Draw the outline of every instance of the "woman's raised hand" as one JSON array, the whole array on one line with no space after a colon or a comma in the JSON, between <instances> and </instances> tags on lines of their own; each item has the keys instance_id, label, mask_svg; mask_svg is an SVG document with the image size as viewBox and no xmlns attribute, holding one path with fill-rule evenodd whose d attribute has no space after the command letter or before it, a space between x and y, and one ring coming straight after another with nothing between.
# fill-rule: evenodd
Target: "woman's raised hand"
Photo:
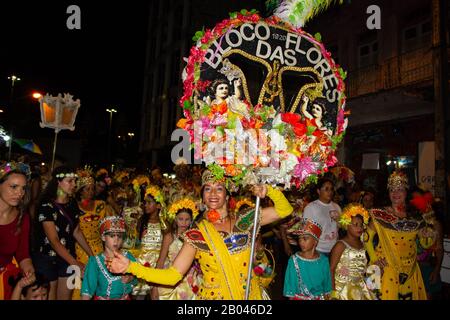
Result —
<instances>
[{"instance_id":1,"label":"woman's raised hand","mask_svg":"<svg viewBox=\"0 0 450 320\"><path fill-rule=\"evenodd\" d=\"M106 264L108 269L111 273L120 274L125 273L128 268L130 261L130 260L121 254L117 252L114 252L114 258L106 260Z\"/></svg>"},{"instance_id":2,"label":"woman's raised hand","mask_svg":"<svg viewBox=\"0 0 450 320\"><path fill-rule=\"evenodd\" d=\"M253 190L252 188L253 193L256 197L260 197L261 199L265 198L265 197L267 193L267 185L263 184L259 184L261 185L257 185L253 186Z\"/></svg>"}]
</instances>

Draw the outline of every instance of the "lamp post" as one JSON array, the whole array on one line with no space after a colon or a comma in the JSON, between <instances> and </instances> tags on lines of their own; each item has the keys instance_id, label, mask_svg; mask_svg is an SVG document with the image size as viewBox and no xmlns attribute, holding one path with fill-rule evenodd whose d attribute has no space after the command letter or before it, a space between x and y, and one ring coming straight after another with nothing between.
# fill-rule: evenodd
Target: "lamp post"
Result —
<instances>
[{"instance_id":1,"label":"lamp post","mask_svg":"<svg viewBox=\"0 0 450 320\"><path fill-rule=\"evenodd\" d=\"M8 161L11 160L11 155L13 138L13 134L12 115L13 98L14 92L14 88L15 82L21 81L21 78L16 76L17 75L12 75L7 78L12 81L11 82L10 99L9 113L8 111L7 120L9 117L10 127L10 140L7 142L9 143L8 150Z\"/></svg>"},{"instance_id":2,"label":"lamp post","mask_svg":"<svg viewBox=\"0 0 450 320\"><path fill-rule=\"evenodd\" d=\"M109 109L109 108L105 110L110 114L109 117L109 124L108 143L108 148L107 153L108 164L112 163L111 162L111 152L112 128L112 124L113 114L118 112L117 111L117 110L113 108Z\"/></svg>"},{"instance_id":3,"label":"lamp post","mask_svg":"<svg viewBox=\"0 0 450 320\"><path fill-rule=\"evenodd\" d=\"M62 97L60 93L56 98L47 94L39 99L40 104L41 118L40 126L54 129L55 131L55 135L53 147L51 170L53 171L57 144L57 137L60 130L67 129L73 131L75 128L74 124L78 110L80 106L80 101L78 98L75 102L72 98L73 96L65 93Z\"/></svg>"}]
</instances>

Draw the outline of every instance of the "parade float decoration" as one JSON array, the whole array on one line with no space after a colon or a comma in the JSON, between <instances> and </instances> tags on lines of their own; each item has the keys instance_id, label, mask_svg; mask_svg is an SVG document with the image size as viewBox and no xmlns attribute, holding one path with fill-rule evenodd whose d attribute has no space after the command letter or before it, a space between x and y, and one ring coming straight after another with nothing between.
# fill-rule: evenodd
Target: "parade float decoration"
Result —
<instances>
[{"instance_id":1,"label":"parade float decoration","mask_svg":"<svg viewBox=\"0 0 450 320\"><path fill-rule=\"evenodd\" d=\"M267 183L287 188L294 186L300 189L313 182L337 163L335 152L345 133L347 122L345 110L345 83L346 73L335 62L321 41L319 33L314 36L301 29L305 23L335 1L329 0L286 0L280 4L276 1L267 1L276 7L274 14L268 18L261 17L255 10L230 13L230 18L221 21L212 29L205 29L196 33L193 39L196 43L191 49L183 75L183 95L180 101L184 116L176 125L189 133L195 159L201 159L218 180L224 179L228 187ZM257 197L255 221L257 221L259 202ZM255 234L257 223L253 223ZM252 256L255 248L252 244Z\"/></svg>"}]
</instances>

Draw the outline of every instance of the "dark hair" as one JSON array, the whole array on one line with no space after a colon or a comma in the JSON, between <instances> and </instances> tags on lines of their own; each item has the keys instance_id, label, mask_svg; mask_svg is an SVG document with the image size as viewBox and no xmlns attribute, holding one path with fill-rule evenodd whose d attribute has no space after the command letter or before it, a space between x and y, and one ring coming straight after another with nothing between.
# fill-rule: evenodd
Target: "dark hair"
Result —
<instances>
[{"instance_id":1,"label":"dark hair","mask_svg":"<svg viewBox=\"0 0 450 320\"><path fill-rule=\"evenodd\" d=\"M325 100L326 102L325 98L317 98L312 102L312 106L317 105L321 107L322 111L322 117L324 117L326 112L327 112L325 105Z\"/></svg>"},{"instance_id":2,"label":"dark hair","mask_svg":"<svg viewBox=\"0 0 450 320\"><path fill-rule=\"evenodd\" d=\"M178 216L179 213L184 212L188 213L190 216L193 223L193 213L191 209L187 208L181 208L176 212L175 216ZM168 233L169 232L171 232L173 234L177 231L177 227L175 219L172 224L169 227Z\"/></svg>"},{"instance_id":3,"label":"dark hair","mask_svg":"<svg viewBox=\"0 0 450 320\"><path fill-rule=\"evenodd\" d=\"M30 289L34 291L35 290L42 287L48 290L49 290L50 284L50 283L45 277L40 274L36 273L35 276L36 276L36 280L31 284L22 288L21 294L24 296L26 296L26 295Z\"/></svg>"},{"instance_id":4,"label":"dark hair","mask_svg":"<svg viewBox=\"0 0 450 320\"><path fill-rule=\"evenodd\" d=\"M316 185L316 189L318 190L322 188L324 184L328 182L334 187L335 185L333 181L334 180L332 180L328 178L321 178Z\"/></svg>"},{"instance_id":5,"label":"dark hair","mask_svg":"<svg viewBox=\"0 0 450 320\"><path fill-rule=\"evenodd\" d=\"M213 81L210 87L210 94L215 97L216 93L217 87L222 84L227 84L229 88L230 86L230 84L226 79L220 78Z\"/></svg>"},{"instance_id":6,"label":"dark hair","mask_svg":"<svg viewBox=\"0 0 450 320\"><path fill-rule=\"evenodd\" d=\"M144 198L145 197L142 197L143 201L142 203L144 204L143 213L142 219L140 224L139 233L139 237L142 237L142 234L146 227L150 218L150 215L145 213L145 198L151 198L156 204L157 205L159 204L151 194L149 194ZM145 195L145 190L144 193Z\"/></svg>"},{"instance_id":7,"label":"dark hair","mask_svg":"<svg viewBox=\"0 0 450 320\"><path fill-rule=\"evenodd\" d=\"M24 176L27 182L27 183L24 196L18 206L19 213L17 222L16 227L15 235L16 235L20 234L24 215L30 201L31 195L29 190L30 186L28 184L27 175L23 172L19 170L12 170L3 176L0 180L0 184L2 184L13 174L18 174Z\"/></svg>"},{"instance_id":8,"label":"dark hair","mask_svg":"<svg viewBox=\"0 0 450 320\"><path fill-rule=\"evenodd\" d=\"M43 204L44 203L52 202L52 201L56 200L57 191L58 185L58 183L64 179L65 178L57 178L56 176L60 174L68 174L73 173L76 171L74 169L66 166L61 166L53 170L51 179L48 183L47 186L41 195L39 203Z\"/></svg>"}]
</instances>

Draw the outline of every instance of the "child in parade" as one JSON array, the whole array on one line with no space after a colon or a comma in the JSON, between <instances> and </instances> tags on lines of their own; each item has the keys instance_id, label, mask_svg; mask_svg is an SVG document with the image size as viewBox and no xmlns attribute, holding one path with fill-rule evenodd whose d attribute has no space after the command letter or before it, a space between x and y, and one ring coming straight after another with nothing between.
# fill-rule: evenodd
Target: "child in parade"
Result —
<instances>
[{"instance_id":1,"label":"child in parade","mask_svg":"<svg viewBox=\"0 0 450 320\"><path fill-rule=\"evenodd\" d=\"M330 265L333 289L332 298L340 300L372 300L376 299L374 294L370 291L365 281L365 276L367 264L366 252L361 237L369 221L369 213L362 205L354 203L345 207L339 221L341 227L346 231L346 235L336 243L331 252L330 259Z\"/></svg>"},{"instance_id":2,"label":"child in parade","mask_svg":"<svg viewBox=\"0 0 450 320\"><path fill-rule=\"evenodd\" d=\"M183 242L179 237L190 228L191 224L199 214L194 199L184 197L176 201L173 201L168 210L168 218L169 222L173 222L171 230L164 234L161 250L156 266L158 268L168 269L172 264L181 249ZM190 269L179 283L174 287L165 286L153 287L151 295L152 300L190 300L194 299L198 290L201 279L198 265L195 261Z\"/></svg>"},{"instance_id":3,"label":"child in parade","mask_svg":"<svg viewBox=\"0 0 450 320\"><path fill-rule=\"evenodd\" d=\"M29 277L23 277L19 280L14 288L11 298L11 300L48 300L49 285L50 287L50 283L41 276L37 274L34 280Z\"/></svg>"},{"instance_id":4,"label":"child in parade","mask_svg":"<svg viewBox=\"0 0 450 320\"><path fill-rule=\"evenodd\" d=\"M101 235L104 246L104 253L90 257L86 268L81 290L82 300L130 300L130 296L133 286L137 284L137 280L133 276L127 275L113 275L107 269L105 263L105 258L110 258L114 256L113 252L121 250L125 233L125 221L121 217L110 216L105 218L101 221L100 230ZM126 255L132 262L136 259L128 252L122 249L122 254Z\"/></svg>"},{"instance_id":5,"label":"child in parade","mask_svg":"<svg viewBox=\"0 0 450 320\"><path fill-rule=\"evenodd\" d=\"M163 235L162 230L166 228L161 224L161 217L166 210L164 196L161 189L154 185L150 185L145 189L144 200L144 214L141 225L141 241L138 253L136 257L138 262L146 266L155 267L160 253ZM133 290L133 295L143 297L147 296L151 291L152 286L142 279L137 286Z\"/></svg>"},{"instance_id":6,"label":"child in parade","mask_svg":"<svg viewBox=\"0 0 450 320\"><path fill-rule=\"evenodd\" d=\"M301 251L291 256L289 260L285 276L283 295L287 297L291 300L327 300L332 290L331 281L331 276L327 257L316 250L317 245L322 232L321 226L313 220L309 219L302 219L302 226L294 233L299 236L298 240Z\"/></svg>"}]
</instances>

